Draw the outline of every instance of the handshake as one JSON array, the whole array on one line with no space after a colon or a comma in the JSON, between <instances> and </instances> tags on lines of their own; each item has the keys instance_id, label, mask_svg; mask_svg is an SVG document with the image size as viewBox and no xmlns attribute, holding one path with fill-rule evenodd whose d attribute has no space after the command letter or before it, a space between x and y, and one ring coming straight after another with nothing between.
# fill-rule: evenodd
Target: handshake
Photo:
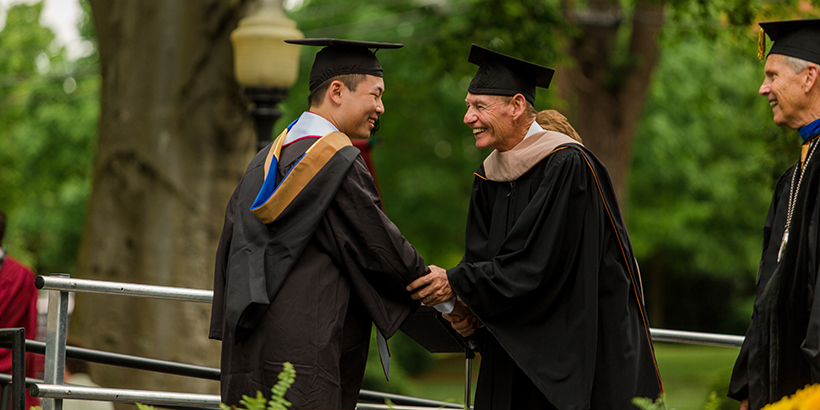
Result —
<instances>
[{"instance_id":1,"label":"handshake","mask_svg":"<svg viewBox=\"0 0 820 410\"><path fill-rule=\"evenodd\" d=\"M442 315L461 336L466 337L471 335L477 329L483 325L480 321L462 301L456 299L456 294L452 291L445 269L439 267L434 265L430 265L428 274L417 279L411 283L406 288L407 291L412 293L412 299L417 300L428 306L433 306L448 301L452 300L455 305L451 313L443 313Z\"/></svg>"}]
</instances>

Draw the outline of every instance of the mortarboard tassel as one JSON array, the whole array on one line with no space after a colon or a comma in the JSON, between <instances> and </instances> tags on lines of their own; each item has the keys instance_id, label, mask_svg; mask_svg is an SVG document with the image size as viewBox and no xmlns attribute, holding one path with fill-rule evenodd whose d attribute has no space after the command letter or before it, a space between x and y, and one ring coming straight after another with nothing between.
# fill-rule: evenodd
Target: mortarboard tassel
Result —
<instances>
[{"instance_id":1,"label":"mortarboard tassel","mask_svg":"<svg viewBox=\"0 0 820 410\"><path fill-rule=\"evenodd\" d=\"M762 27L759 31L758 46L758 58L762 61L764 60L766 44L765 37L765 33Z\"/></svg>"}]
</instances>

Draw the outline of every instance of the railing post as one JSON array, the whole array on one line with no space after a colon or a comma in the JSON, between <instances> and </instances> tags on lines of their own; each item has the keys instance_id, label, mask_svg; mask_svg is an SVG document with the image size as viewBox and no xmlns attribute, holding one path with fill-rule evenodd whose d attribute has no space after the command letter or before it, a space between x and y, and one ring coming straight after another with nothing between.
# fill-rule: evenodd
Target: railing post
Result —
<instances>
[{"instance_id":1,"label":"railing post","mask_svg":"<svg viewBox=\"0 0 820 410\"><path fill-rule=\"evenodd\" d=\"M7 329L0 329L0 339L4 342L11 342L12 366L11 405L10 410L25 410L25 370L26 366L25 359L25 328L9 328ZM0 403L0 407L4 407L4 403Z\"/></svg>"},{"instance_id":2,"label":"railing post","mask_svg":"<svg viewBox=\"0 0 820 410\"><path fill-rule=\"evenodd\" d=\"M13 382L12 410L24 410L26 405L25 384L25 372L26 368L25 353L25 328L21 328L16 334L12 336L12 374Z\"/></svg>"},{"instance_id":3,"label":"railing post","mask_svg":"<svg viewBox=\"0 0 820 410\"><path fill-rule=\"evenodd\" d=\"M67 331L67 324L69 291L49 291L48 298L48 312L45 359L44 384L60 385L64 384L65 354ZM43 410L62 410L63 399L43 398ZM71 277L67 274L51 274L55 277Z\"/></svg>"}]
</instances>

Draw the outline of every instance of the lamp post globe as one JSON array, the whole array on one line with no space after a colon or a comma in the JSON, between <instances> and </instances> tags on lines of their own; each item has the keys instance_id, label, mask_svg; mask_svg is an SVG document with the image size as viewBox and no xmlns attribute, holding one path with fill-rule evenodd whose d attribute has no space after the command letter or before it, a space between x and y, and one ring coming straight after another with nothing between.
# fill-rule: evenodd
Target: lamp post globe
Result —
<instances>
[{"instance_id":1,"label":"lamp post globe","mask_svg":"<svg viewBox=\"0 0 820 410\"><path fill-rule=\"evenodd\" d=\"M255 121L257 140L257 149L262 149L270 143L273 127L276 121L282 114L277 105L286 99L289 88L295 83L298 73L300 46L285 43L284 39L299 39L305 37L296 27L296 23L285 16L282 7L282 0L262 0L258 11L240 21L230 36L234 52L234 69L237 82L245 88L245 93L253 104L250 113Z\"/></svg>"}]
</instances>

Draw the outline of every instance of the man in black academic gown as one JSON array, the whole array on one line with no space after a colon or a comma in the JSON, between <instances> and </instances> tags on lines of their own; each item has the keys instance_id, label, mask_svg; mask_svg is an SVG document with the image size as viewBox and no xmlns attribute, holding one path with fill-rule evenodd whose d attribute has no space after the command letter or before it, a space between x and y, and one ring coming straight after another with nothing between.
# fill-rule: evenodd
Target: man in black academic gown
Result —
<instances>
[{"instance_id":1,"label":"man in black academic gown","mask_svg":"<svg viewBox=\"0 0 820 410\"><path fill-rule=\"evenodd\" d=\"M741 409L759 409L786 396L807 385L820 382L820 292L816 292L820 265L820 231L820 159L815 152L820 131L820 85L818 67L820 63L820 19L759 23L773 43L765 63L765 78L758 92L769 100L775 124L797 130L803 142L800 160L782 175L777 183L763 231L763 250L757 278L757 291L750 325L732 374L729 396L741 401ZM765 37L761 31L760 58L765 54Z\"/></svg>"},{"instance_id":2,"label":"man in black academic gown","mask_svg":"<svg viewBox=\"0 0 820 410\"><path fill-rule=\"evenodd\" d=\"M466 229L466 249L462 262L445 272L440 267L408 286L414 298L433 305L456 295L484 325L476 330L477 321L470 315L445 315L462 335L478 338L481 364L475 400L475 410L538 409L629 409L633 397L658 398L662 388L654 357L644 305L640 277L626 229L606 169L593 154L567 135L542 129L537 123L533 106L536 86L548 88L553 70L507 56L473 45L468 60L480 66L468 89L465 122L474 132L476 147L494 149L476 171Z\"/></svg>"},{"instance_id":3,"label":"man in black academic gown","mask_svg":"<svg viewBox=\"0 0 820 410\"><path fill-rule=\"evenodd\" d=\"M243 395L255 396L258 390L268 395L286 361L293 363L297 378L285 396L296 409L354 409L362 382L370 338L371 324L375 323L380 342L391 336L418 305L405 290L405 286L428 271L423 260L382 211L379 194L358 149L352 146L349 138L362 139L369 137L384 110L382 95L385 90L382 67L371 49L399 48L401 44L371 43L329 39L288 40L290 43L326 47L317 53L310 75L310 107L273 142L254 157L229 202L217 253L210 338L222 340L221 391L223 402L236 406Z\"/></svg>"}]
</instances>

